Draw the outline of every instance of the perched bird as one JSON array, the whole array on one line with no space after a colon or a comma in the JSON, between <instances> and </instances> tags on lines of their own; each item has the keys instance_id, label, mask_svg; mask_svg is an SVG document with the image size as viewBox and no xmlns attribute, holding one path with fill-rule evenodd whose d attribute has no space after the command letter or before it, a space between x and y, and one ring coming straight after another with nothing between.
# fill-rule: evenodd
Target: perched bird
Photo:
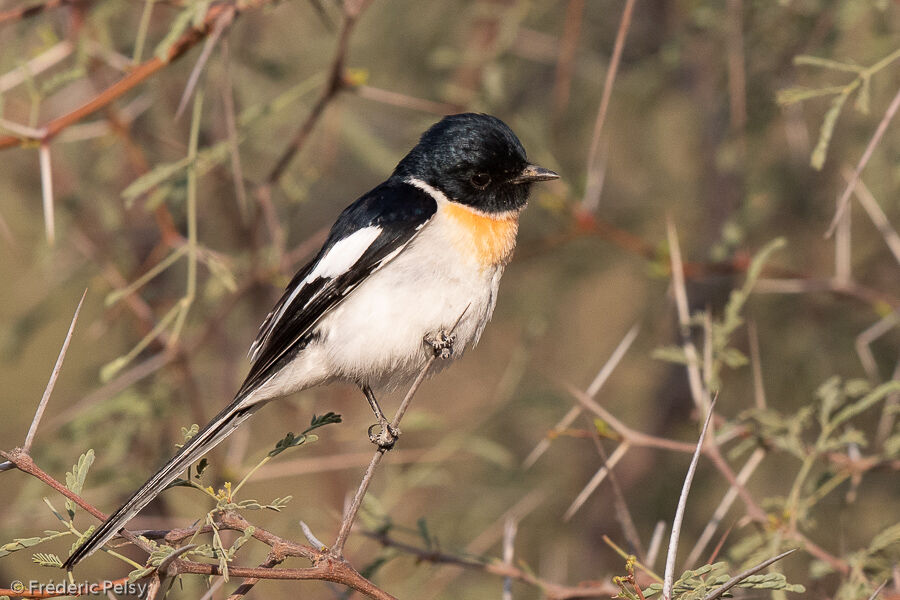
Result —
<instances>
[{"instance_id":1,"label":"perched bird","mask_svg":"<svg viewBox=\"0 0 900 600\"><path fill-rule=\"evenodd\" d=\"M369 430L369 438L385 450L391 448L399 435L387 422L372 390L390 388L416 377L433 354L445 358L458 357L478 340L495 307L500 277L514 250L520 212L526 205L531 183L559 178L556 173L528 162L524 148L509 126L491 115L467 113L445 117L423 134L418 144L401 160L390 177L342 211L318 255L297 273L263 323L250 349L251 369L234 400L195 435L68 558L64 566L69 569L111 539L136 514L180 474L270 400L314 386L340 381L361 387L382 429L378 435Z\"/></svg>"}]
</instances>

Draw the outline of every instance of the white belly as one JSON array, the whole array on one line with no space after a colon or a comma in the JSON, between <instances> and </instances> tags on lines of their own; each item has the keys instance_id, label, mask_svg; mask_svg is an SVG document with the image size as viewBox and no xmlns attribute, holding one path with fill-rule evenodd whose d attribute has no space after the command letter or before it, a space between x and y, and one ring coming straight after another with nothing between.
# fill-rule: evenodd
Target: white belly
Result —
<instances>
[{"instance_id":1,"label":"white belly","mask_svg":"<svg viewBox=\"0 0 900 600\"><path fill-rule=\"evenodd\" d=\"M463 257L453 248L446 247L447 233L442 219L436 219L398 256L368 278L341 303L324 317L315 328L320 337L298 353L297 357L247 399L248 403L255 403L332 381L367 384L376 389L392 388L411 381L421 370L430 355L423 338L445 331L456 335L452 358L459 358L466 349L477 342L494 309L503 265L487 266ZM431 369L436 372L450 361L440 360Z\"/></svg>"},{"instance_id":2,"label":"white belly","mask_svg":"<svg viewBox=\"0 0 900 600\"><path fill-rule=\"evenodd\" d=\"M452 357L457 358L469 347L476 343L493 311L502 267L483 268L471 261L461 261L452 249L435 247L435 230L428 228L410 247L383 269L372 276L321 322L322 345L333 373L339 373L338 379L366 383L374 387L394 386L405 382L418 374L429 356L424 337L453 330L456 336Z\"/></svg>"}]
</instances>

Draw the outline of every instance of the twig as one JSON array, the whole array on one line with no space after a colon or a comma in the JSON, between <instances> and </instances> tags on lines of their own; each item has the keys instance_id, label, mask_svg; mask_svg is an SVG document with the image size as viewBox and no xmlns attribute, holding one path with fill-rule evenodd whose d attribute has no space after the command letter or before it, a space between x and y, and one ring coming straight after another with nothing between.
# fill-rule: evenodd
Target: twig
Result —
<instances>
[{"instance_id":1,"label":"twig","mask_svg":"<svg viewBox=\"0 0 900 600\"><path fill-rule=\"evenodd\" d=\"M707 410L709 403L706 390L703 385L699 367L699 357L695 346L690 337L690 318L681 253L675 226L670 217L667 217L667 236L669 247L672 275L672 286L676 302L677 312L682 338L682 344L686 357L689 385L695 405L698 410Z\"/></svg>"},{"instance_id":2,"label":"twig","mask_svg":"<svg viewBox=\"0 0 900 600\"><path fill-rule=\"evenodd\" d=\"M0 12L0 24L16 20L33 17L45 11L69 4L74 4L76 0L47 0L46 2L28 6L23 6L4 12Z\"/></svg>"},{"instance_id":3,"label":"twig","mask_svg":"<svg viewBox=\"0 0 900 600\"><path fill-rule=\"evenodd\" d=\"M503 564L509 567L513 565L514 551L514 543L518 525L515 519L509 518L505 523L504 527L503 542ZM508 576L504 578L503 585L502 600L512 600L512 586L513 578Z\"/></svg>"},{"instance_id":4,"label":"twig","mask_svg":"<svg viewBox=\"0 0 900 600\"><path fill-rule=\"evenodd\" d=\"M39 157L42 197L42 202L44 217L45 231L48 244L52 247L55 243L55 223L53 193L51 159L49 147L48 143L42 143L39 149Z\"/></svg>"},{"instance_id":5,"label":"twig","mask_svg":"<svg viewBox=\"0 0 900 600\"><path fill-rule=\"evenodd\" d=\"M249 207L245 185L242 164L240 157L239 141L236 120L236 112L234 100L234 89L232 77L230 44L227 34L222 44L222 59L224 66L222 89L224 119L229 142L232 177L235 190L235 195L242 220L246 222L249 215Z\"/></svg>"},{"instance_id":6,"label":"twig","mask_svg":"<svg viewBox=\"0 0 900 600\"><path fill-rule=\"evenodd\" d=\"M373 455L355 495L349 507L345 512L337 538L330 551L331 555L340 558L343 554L343 549L369 486L375 470L386 452L386 448L379 447ZM394 430L399 430L400 423L408 408L413 397L426 378L431 366L437 359L437 355L432 352L402 401L390 425ZM470 307L468 304L450 329L450 333L453 333Z\"/></svg>"},{"instance_id":7,"label":"twig","mask_svg":"<svg viewBox=\"0 0 900 600\"><path fill-rule=\"evenodd\" d=\"M646 557L639 535L620 484L613 468L608 465L608 475L613 493L613 501L616 517L620 524L623 534L637 556L642 559ZM608 464L609 457L603 445L596 428L592 426L589 429L593 441L604 464Z\"/></svg>"},{"instance_id":8,"label":"twig","mask_svg":"<svg viewBox=\"0 0 900 600\"><path fill-rule=\"evenodd\" d=\"M665 521L660 520L656 523L648 548L646 559L647 566L652 569L658 556L658 552L661 546L666 524Z\"/></svg>"},{"instance_id":9,"label":"twig","mask_svg":"<svg viewBox=\"0 0 900 600\"><path fill-rule=\"evenodd\" d=\"M459 556L429 549L422 549L395 539L382 532L367 532L366 535L388 548L393 548L422 560L435 564L447 564L480 571L485 573L513 579L539 588L548 600L572 600L592 598L607 598L616 592L616 588L609 583L588 583L570 587L540 579L531 572L512 565L507 565L499 561L484 561L465 556Z\"/></svg>"},{"instance_id":10,"label":"twig","mask_svg":"<svg viewBox=\"0 0 900 600\"><path fill-rule=\"evenodd\" d=\"M854 191L857 199L885 241L896 261L900 264L900 236L891 225L880 205L866 185L861 179L857 179ZM852 172L848 167L842 170L842 175L848 183L852 180Z\"/></svg>"},{"instance_id":11,"label":"twig","mask_svg":"<svg viewBox=\"0 0 900 600\"><path fill-rule=\"evenodd\" d=\"M640 329L640 323L635 323L619 343L605 364L600 370L586 390L586 395L592 398L597 394L619 363L632 344ZM551 438L565 430L576 420L583 410L581 406L576 405L571 409L564 416L553 428L548 436L541 440L529 454L523 462L523 469L528 469L544 454L551 444Z\"/></svg>"},{"instance_id":12,"label":"twig","mask_svg":"<svg viewBox=\"0 0 900 600\"><path fill-rule=\"evenodd\" d=\"M584 0L568 0L563 32L559 44L558 56L556 66L555 79L552 93L554 116L559 118L568 105L571 91L572 79L579 38L583 19L584 5Z\"/></svg>"},{"instance_id":13,"label":"twig","mask_svg":"<svg viewBox=\"0 0 900 600\"><path fill-rule=\"evenodd\" d=\"M748 337L750 352L750 357L754 388L754 400L756 408L761 409L765 409L767 404L766 399L765 388L763 380L758 333L755 321L749 319L748 324Z\"/></svg>"},{"instance_id":14,"label":"twig","mask_svg":"<svg viewBox=\"0 0 900 600\"><path fill-rule=\"evenodd\" d=\"M29 60L24 64L13 69L0 76L0 95L17 86L29 79L33 78L67 58L73 51L73 44L67 40L63 40L52 46L40 54ZM3 19L2 14L0 14L0 23Z\"/></svg>"},{"instance_id":15,"label":"twig","mask_svg":"<svg viewBox=\"0 0 900 600\"><path fill-rule=\"evenodd\" d=\"M722 520L732 505L738 494L737 486L731 486L723 497L691 551L684 564L686 569L697 563L701 554L708 544ZM737 476L737 483L744 485L766 455L765 449L757 448L747 461Z\"/></svg>"},{"instance_id":16,"label":"twig","mask_svg":"<svg viewBox=\"0 0 900 600\"><path fill-rule=\"evenodd\" d=\"M86 117L105 108L126 93L179 58L210 34L221 13L235 9L230 5L214 4L208 10L204 21L200 26L191 29L180 37L169 49L164 57L154 57L142 63L121 79L107 88L83 105L65 114L51 120L42 127L46 132L40 137L28 136L0 136L0 150L20 146L29 142L48 142L68 127L82 120ZM267 4L270 0L247 0L242 6L241 10L234 12L236 16L249 9L255 9Z\"/></svg>"},{"instance_id":17,"label":"twig","mask_svg":"<svg viewBox=\"0 0 900 600\"><path fill-rule=\"evenodd\" d=\"M583 505L604 479L612 468L622 459L630 448L630 444L626 441L621 443L614 451L572 502L566 511L563 517L563 521L569 521L572 517Z\"/></svg>"},{"instance_id":18,"label":"twig","mask_svg":"<svg viewBox=\"0 0 900 600\"><path fill-rule=\"evenodd\" d=\"M345 88L344 73L344 66L349 46L350 38L359 16L373 0L349 0L344 3L344 12L343 21L336 49L332 59L328 80L319 97L314 104L308 116L298 129L261 186L257 194L268 194L271 188L281 177L295 156L302 148L325 108L336 95Z\"/></svg>"},{"instance_id":19,"label":"twig","mask_svg":"<svg viewBox=\"0 0 900 600\"><path fill-rule=\"evenodd\" d=\"M720 587L706 595L703 600L715 600L719 598L736 585L745 579L755 574L768 566L789 555L796 551L796 549L792 549L774 557L770 558L747 570L733 577Z\"/></svg>"},{"instance_id":20,"label":"twig","mask_svg":"<svg viewBox=\"0 0 900 600\"><path fill-rule=\"evenodd\" d=\"M18 469L35 477L67 498L74 502L100 521L105 521L108 516L99 510L52 477L35 464L32 458L21 447L8 452L0 450L0 456L12 463ZM152 548L147 543L128 531L123 529L120 535L150 554Z\"/></svg>"},{"instance_id":21,"label":"twig","mask_svg":"<svg viewBox=\"0 0 900 600\"><path fill-rule=\"evenodd\" d=\"M878 586L869 597L868 600L874 600L886 586L887 584L890 580L888 579Z\"/></svg>"},{"instance_id":22,"label":"twig","mask_svg":"<svg viewBox=\"0 0 900 600\"><path fill-rule=\"evenodd\" d=\"M367 85L355 85L348 90L363 98L390 105L437 115L444 115L459 112L462 108L455 104L439 102L415 97L404 94Z\"/></svg>"},{"instance_id":23,"label":"twig","mask_svg":"<svg viewBox=\"0 0 900 600\"><path fill-rule=\"evenodd\" d=\"M900 106L900 91L899 89L886 111L881 121L876 129L838 201L838 207L829 227L825 234L826 238L830 237L834 232L849 203L849 199L863 170L867 164L875 148L880 141L892 119Z\"/></svg>"},{"instance_id":24,"label":"twig","mask_svg":"<svg viewBox=\"0 0 900 600\"><path fill-rule=\"evenodd\" d=\"M194 67L191 72L189 78L182 95L174 117L175 121L179 119L192 95L197 83L210 55L222 33L233 21L236 11L232 5L231 9L219 15L214 24L212 33L206 40L200 55L197 60Z\"/></svg>"},{"instance_id":25,"label":"twig","mask_svg":"<svg viewBox=\"0 0 900 600\"><path fill-rule=\"evenodd\" d=\"M689 492L701 451L704 445L705 436L713 415L716 399L715 397L710 404L706 419L700 434L688 471L686 475L674 518L667 555L662 595L663 600L671 600L675 573L675 563L680 533Z\"/></svg>"},{"instance_id":26,"label":"twig","mask_svg":"<svg viewBox=\"0 0 900 600\"><path fill-rule=\"evenodd\" d=\"M385 453L385 449L379 447L373 455L352 501L344 515L338 535L331 549L332 556L339 557L343 556L343 549L374 474ZM391 424L392 427L398 427L403 415L411 399L424 381L431 366L438 357L431 355L402 401L401 406Z\"/></svg>"},{"instance_id":27,"label":"twig","mask_svg":"<svg viewBox=\"0 0 900 600\"><path fill-rule=\"evenodd\" d=\"M33 443L37 428L41 420L57 380L73 334L75 325L78 319L87 292L86 288L75 310L75 311L59 354L46 387L42 396L30 427L28 431L23 445L23 449L26 453L29 452Z\"/></svg>"},{"instance_id":28,"label":"twig","mask_svg":"<svg viewBox=\"0 0 900 600\"><path fill-rule=\"evenodd\" d=\"M626 0L613 48L613 52L604 82L604 88L594 127L588 154L587 169L589 179L595 179L596 164L602 133L614 83L620 62L625 40L630 26L635 0ZM588 180L584 197L584 204L588 204L597 194L597 181Z\"/></svg>"}]
</instances>

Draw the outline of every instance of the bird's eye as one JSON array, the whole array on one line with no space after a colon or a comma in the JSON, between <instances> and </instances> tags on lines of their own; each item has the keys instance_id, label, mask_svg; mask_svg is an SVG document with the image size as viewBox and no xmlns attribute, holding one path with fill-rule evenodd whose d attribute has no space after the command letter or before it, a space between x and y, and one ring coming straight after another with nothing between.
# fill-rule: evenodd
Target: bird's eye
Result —
<instances>
[{"instance_id":1,"label":"bird's eye","mask_svg":"<svg viewBox=\"0 0 900 600\"><path fill-rule=\"evenodd\" d=\"M491 180L490 175L486 173L476 173L471 177L471 181L472 185L479 189L483 189L487 187Z\"/></svg>"}]
</instances>

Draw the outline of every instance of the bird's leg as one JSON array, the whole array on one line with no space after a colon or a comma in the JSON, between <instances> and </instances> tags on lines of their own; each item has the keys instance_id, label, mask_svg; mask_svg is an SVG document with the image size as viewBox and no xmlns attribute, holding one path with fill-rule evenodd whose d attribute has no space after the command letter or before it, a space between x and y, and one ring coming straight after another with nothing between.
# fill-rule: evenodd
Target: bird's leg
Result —
<instances>
[{"instance_id":1,"label":"bird's leg","mask_svg":"<svg viewBox=\"0 0 900 600\"><path fill-rule=\"evenodd\" d=\"M375 444L381 449L386 451L392 449L400 435L400 431L389 423L377 401L371 388L367 385L360 385L361 388L378 422L369 427L368 434L370 441ZM380 427L381 431L378 435L373 433L374 427Z\"/></svg>"},{"instance_id":2,"label":"bird's leg","mask_svg":"<svg viewBox=\"0 0 900 600\"><path fill-rule=\"evenodd\" d=\"M455 333L447 333L444 329L434 334L429 334L425 336L424 341L426 345L430 346L436 357L443 359L450 359L453 355L454 347L457 337Z\"/></svg>"}]
</instances>

